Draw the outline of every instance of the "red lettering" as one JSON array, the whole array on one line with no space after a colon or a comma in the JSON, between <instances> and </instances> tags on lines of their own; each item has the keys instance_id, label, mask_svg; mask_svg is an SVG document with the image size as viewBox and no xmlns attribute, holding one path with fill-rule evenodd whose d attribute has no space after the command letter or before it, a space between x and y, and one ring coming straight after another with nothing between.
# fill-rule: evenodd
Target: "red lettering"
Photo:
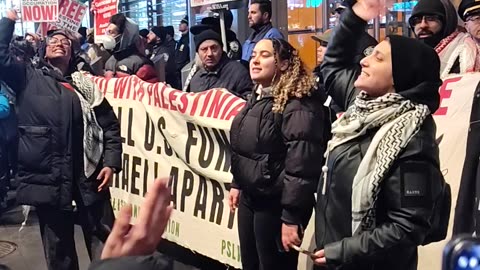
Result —
<instances>
[{"instance_id":1,"label":"red lettering","mask_svg":"<svg viewBox=\"0 0 480 270\"><path fill-rule=\"evenodd\" d=\"M201 96L205 95L207 93L205 92L201 92L196 94L192 93L190 94L195 95L194 101L192 107L191 111L190 112L190 116L194 116L194 115L196 112L196 110L198 106L198 102Z\"/></svg>"},{"instance_id":2,"label":"red lettering","mask_svg":"<svg viewBox=\"0 0 480 270\"><path fill-rule=\"evenodd\" d=\"M147 91L149 99L148 105L151 105L151 102L153 93L153 89L154 85L153 84L149 84L147 88Z\"/></svg>"},{"instance_id":3,"label":"red lettering","mask_svg":"<svg viewBox=\"0 0 480 270\"><path fill-rule=\"evenodd\" d=\"M158 91L158 84L156 84L156 86L153 92L154 94L154 106L159 107L157 108L161 108L160 99Z\"/></svg>"},{"instance_id":4,"label":"red lettering","mask_svg":"<svg viewBox=\"0 0 480 270\"><path fill-rule=\"evenodd\" d=\"M186 111L188 106L188 103L187 94L182 93L180 97L180 101L182 106L178 106L178 103L177 106L178 109L183 115Z\"/></svg>"},{"instance_id":5,"label":"red lettering","mask_svg":"<svg viewBox=\"0 0 480 270\"><path fill-rule=\"evenodd\" d=\"M237 100L236 98L232 98L227 104L225 107L226 108L231 108L233 105ZM228 109L225 109L223 112L221 117L220 118L221 120L225 120L226 115L228 111Z\"/></svg>"},{"instance_id":6,"label":"red lettering","mask_svg":"<svg viewBox=\"0 0 480 270\"><path fill-rule=\"evenodd\" d=\"M242 109L245 105L245 103L240 103L237 105L232 109L230 111L225 119L226 120L228 121L229 120L233 117L235 117Z\"/></svg>"},{"instance_id":7,"label":"red lettering","mask_svg":"<svg viewBox=\"0 0 480 270\"><path fill-rule=\"evenodd\" d=\"M172 90L169 94L170 106L172 111L177 111L177 107L175 106L173 102L176 101L178 92L180 91L176 90Z\"/></svg>"},{"instance_id":8,"label":"red lettering","mask_svg":"<svg viewBox=\"0 0 480 270\"><path fill-rule=\"evenodd\" d=\"M33 6L33 20L36 21L40 21L42 19L41 16L41 11L39 6Z\"/></svg>"},{"instance_id":9,"label":"red lettering","mask_svg":"<svg viewBox=\"0 0 480 270\"><path fill-rule=\"evenodd\" d=\"M210 109L207 116L210 117L212 117L212 113L214 113L213 116L214 118L218 118L218 116L223 105L229 96L229 95L223 93L219 91L217 91L210 107ZM222 97L221 101L220 102L220 97Z\"/></svg>"},{"instance_id":10,"label":"red lettering","mask_svg":"<svg viewBox=\"0 0 480 270\"><path fill-rule=\"evenodd\" d=\"M448 99L451 97L452 91L450 88L447 88L450 83L454 83L459 81L463 78L461 77L457 77L453 78L445 80L439 90L440 98L440 105L441 105L444 99ZM448 108L449 107L439 107L439 108L435 113L434 115L439 116L439 115L443 116L447 114Z\"/></svg>"},{"instance_id":11,"label":"red lettering","mask_svg":"<svg viewBox=\"0 0 480 270\"><path fill-rule=\"evenodd\" d=\"M168 111L169 107L165 99L165 91L167 88L165 84L162 84L161 94L162 104L162 108L167 109Z\"/></svg>"},{"instance_id":12,"label":"red lettering","mask_svg":"<svg viewBox=\"0 0 480 270\"><path fill-rule=\"evenodd\" d=\"M31 21L33 20L32 15L32 7L30 6L22 6L22 16L24 21Z\"/></svg>"},{"instance_id":13,"label":"red lettering","mask_svg":"<svg viewBox=\"0 0 480 270\"><path fill-rule=\"evenodd\" d=\"M41 6L41 11L43 20L49 21L53 21L55 16L56 16L56 6Z\"/></svg>"},{"instance_id":14,"label":"red lettering","mask_svg":"<svg viewBox=\"0 0 480 270\"><path fill-rule=\"evenodd\" d=\"M145 84L146 83L142 82L139 84L139 88L137 92L138 100L142 102L143 98L145 94L145 88L144 90Z\"/></svg>"},{"instance_id":15,"label":"red lettering","mask_svg":"<svg viewBox=\"0 0 480 270\"><path fill-rule=\"evenodd\" d=\"M204 116L207 108L210 104L210 99L213 93L213 91L208 91L208 93L203 104L202 110L200 114L200 116Z\"/></svg>"}]
</instances>

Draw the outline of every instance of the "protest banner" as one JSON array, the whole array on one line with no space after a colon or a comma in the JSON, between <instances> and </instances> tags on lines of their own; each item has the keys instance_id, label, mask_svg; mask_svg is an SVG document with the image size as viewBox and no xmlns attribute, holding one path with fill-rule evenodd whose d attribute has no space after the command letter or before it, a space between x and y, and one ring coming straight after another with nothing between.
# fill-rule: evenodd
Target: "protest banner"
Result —
<instances>
[{"instance_id":1,"label":"protest banner","mask_svg":"<svg viewBox=\"0 0 480 270\"><path fill-rule=\"evenodd\" d=\"M53 22L57 21L58 17L58 7L59 5L58 0L21 0L21 11L22 21L27 22Z\"/></svg>"},{"instance_id":2,"label":"protest banner","mask_svg":"<svg viewBox=\"0 0 480 270\"><path fill-rule=\"evenodd\" d=\"M99 37L105 34L108 26L110 18L114 15L118 13L118 4L117 0L94 0L92 3L92 9L94 13L94 20L95 42L99 42Z\"/></svg>"},{"instance_id":3,"label":"protest banner","mask_svg":"<svg viewBox=\"0 0 480 270\"><path fill-rule=\"evenodd\" d=\"M175 209L164 235L166 239L204 255L237 268L241 268L238 234L236 227L236 216L230 213L227 198L232 177L230 173L229 131L232 120L246 103L224 90L211 90L196 94L183 92L169 88L160 83L154 84L143 82L135 76L118 79L93 78L95 82L104 93L116 112L120 122L124 149L123 160L123 171L114 178L112 185L112 205L116 212L126 203L133 203L133 217L137 216L143 198L154 178L169 175ZM437 126L437 140L440 146L441 169L447 181L451 184L455 204L465 155L466 141L474 92L480 80L480 73L446 78L439 90L441 97L441 106L434 116ZM419 269L440 269L444 241L420 248ZM311 250L315 248L313 237L313 218L305 233L303 248ZM299 269L311 269L312 260L300 254Z\"/></svg>"},{"instance_id":4,"label":"protest banner","mask_svg":"<svg viewBox=\"0 0 480 270\"><path fill-rule=\"evenodd\" d=\"M67 29L72 31L77 32L85 15L88 11L88 7L86 5L79 2L75 0L61 0L60 5L58 19L57 21L49 23L42 23L39 27L37 32L41 35L45 35L49 30L60 29Z\"/></svg>"}]
</instances>

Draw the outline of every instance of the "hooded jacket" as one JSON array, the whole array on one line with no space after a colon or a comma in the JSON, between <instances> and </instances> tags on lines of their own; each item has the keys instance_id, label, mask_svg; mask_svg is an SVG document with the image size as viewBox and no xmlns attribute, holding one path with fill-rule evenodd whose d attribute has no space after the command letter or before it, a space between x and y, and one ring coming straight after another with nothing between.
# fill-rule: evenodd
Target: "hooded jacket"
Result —
<instances>
[{"instance_id":1,"label":"hooded jacket","mask_svg":"<svg viewBox=\"0 0 480 270\"><path fill-rule=\"evenodd\" d=\"M131 19L127 18L125 25L125 28L114 49L113 53L105 64L106 77L110 77L112 75L116 77L120 77L132 75L136 75L144 81L154 82L158 81L155 69L152 62L139 52L136 46L139 38L139 30L138 25L134 23ZM112 73L108 73L109 70Z\"/></svg>"},{"instance_id":2,"label":"hooded jacket","mask_svg":"<svg viewBox=\"0 0 480 270\"><path fill-rule=\"evenodd\" d=\"M420 16L429 15L435 15L440 16L442 20L443 26L442 30L437 34L431 37L424 40L428 45L435 47L443 39L447 37L457 30L458 23L458 19L456 10L451 1L447 0L420 0L414 8L410 17L409 22L410 27L414 33L413 18Z\"/></svg>"},{"instance_id":3,"label":"hooded jacket","mask_svg":"<svg viewBox=\"0 0 480 270\"><path fill-rule=\"evenodd\" d=\"M103 158L97 166L97 170L91 177L87 178L83 168L83 132L84 128L82 108L78 96L72 89L69 76L64 76L47 64L35 68L32 65L16 61L9 51L9 45L14 29L15 22L7 18L1 18L0 23L0 72L8 86L16 93L16 107L19 133L18 154L18 170L16 178L19 182L17 193L17 200L19 204L23 204L39 206L48 206L63 210L72 210L73 191L77 188L84 204L88 206L109 196L108 190L97 192L100 181L95 180L102 167L111 167L117 170L121 170L121 159L122 147L119 123L112 108L105 98L99 106L94 108L95 115L98 123L103 130L104 138Z\"/></svg>"},{"instance_id":4,"label":"hooded jacket","mask_svg":"<svg viewBox=\"0 0 480 270\"><path fill-rule=\"evenodd\" d=\"M433 212L434 200L440 196L443 178L439 166L438 146L435 141L435 124L432 117L428 116L423 123L419 131L410 141L394 162L389 172L382 181L376 208L376 223L372 231L364 231L352 236L352 202L352 184L360 164L377 130L370 130L365 134L335 148L329 153L327 174L321 177L317 192L315 231L317 249L324 249L328 269L349 270L371 270L378 269L401 270L417 270L417 246L423 244L431 227L430 218ZM392 45L392 67L396 92L416 103L426 104L433 113L439 105L438 88L441 82L439 78L439 61L434 51L421 43L415 44L403 37L390 37ZM359 90L354 87L354 83L361 71L357 64L351 62L352 54L366 23L349 9L343 15L332 39L329 44L322 68L327 92L343 110L353 104ZM422 69L428 63L423 63L424 54L428 54L432 67L428 74L422 74ZM416 190L415 196L411 196L408 190ZM421 60L413 61L418 55L422 56ZM415 50L412 56L407 56L411 50Z\"/></svg>"}]
</instances>

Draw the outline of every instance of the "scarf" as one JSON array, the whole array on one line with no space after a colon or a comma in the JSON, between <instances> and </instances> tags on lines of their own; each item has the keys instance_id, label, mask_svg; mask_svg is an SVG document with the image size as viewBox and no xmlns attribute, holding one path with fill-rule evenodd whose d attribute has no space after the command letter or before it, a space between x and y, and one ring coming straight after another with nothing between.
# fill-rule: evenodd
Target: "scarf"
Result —
<instances>
[{"instance_id":1,"label":"scarf","mask_svg":"<svg viewBox=\"0 0 480 270\"><path fill-rule=\"evenodd\" d=\"M100 105L105 97L103 95L98 89L91 79L78 72L71 73L72 81L72 85L75 89L75 92L79 97L83 115L84 131L83 145L84 153L84 171L87 178L91 176L95 171L103 154L103 131L98 122L95 115L94 108Z\"/></svg>"},{"instance_id":2,"label":"scarf","mask_svg":"<svg viewBox=\"0 0 480 270\"><path fill-rule=\"evenodd\" d=\"M397 158L400 153L407 145L413 136L417 133L425 119L430 113L427 105L416 104L397 93L392 93L373 99L368 96L363 90L357 97L354 104L338 120L333 123L332 128L333 138L328 142L326 154L326 164L328 164L328 156L331 151L340 145L353 140L365 134L370 129L378 129L371 142L364 157L360 163L352 184L352 235L365 231L372 230L375 225L375 208L380 189L380 184ZM323 194L326 187L326 177L328 169L327 165L323 167L324 175L324 181Z\"/></svg>"},{"instance_id":3,"label":"scarf","mask_svg":"<svg viewBox=\"0 0 480 270\"><path fill-rule=\"evenodd\" d=\"M480 71L480 57L478 48L475 41L471 37L469 34L460 32L457 31L444 39L437 45L435 49L441 61L441 71L440 76L442 79L449 75L453 65L457 59L459 59L460 67L460 74L472 72Z\"/></svg>"}]
</instances>

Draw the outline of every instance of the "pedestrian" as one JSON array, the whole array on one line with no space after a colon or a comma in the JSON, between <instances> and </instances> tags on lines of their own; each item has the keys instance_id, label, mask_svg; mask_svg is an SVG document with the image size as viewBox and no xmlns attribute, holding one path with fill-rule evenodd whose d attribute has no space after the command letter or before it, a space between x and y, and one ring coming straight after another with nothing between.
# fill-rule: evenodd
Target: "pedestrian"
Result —
<instances>
[{"instance_id":1,"label":"pedestrian","mask_svg":"<svg viewBox=\"0 0 480 270\"><path fill-rule=\"evenodd\" d=\"M254 47L250 64L250 74L256 85L245 107L234 119L230 133L232 154L231 163L233 181L229 196L230 209L234 212L238 207L238 228L243 270L272 270L277 269L290 270L297 269L298 252L292 250L291 245L300 245L303 232L311 216L315 202L314 195L317 181L320 174L323 155L330 132L330 124L326 107L322 106L325 100L317 93L313 76L308 72L297 51L284 39L263 39Z\"/></svg>"},{"instance_id":2,"label":"pedestrian","mask_svg":"<svg viewBox=\"0 0 480 270\"><path fill-rule=\"evenodd\" d=\"M438 89L442 82L440 78L440 61L434 49L420 41L405 37L391 35L377 45L371 54L360 61L361 68L351 60L367 22L376 17L385 9L381 0L364 0L345 10L329 44L322 68L326 89L335 102L346 111L332 126L332 139L328 144L323 172L317 191L315 230L317 250L313 256L317 269L368 270L378 269L401 270L417 269L417 247L438 240L436 233L441 232L445 238L450 208L437 208L450 194L439 167L439 151L435 136L435 123L432 116L439 106L440 100ZM442 213L446 217L447 223L434 222L437 213Z\"/></svg>"},{"instance_id":3,"label":"pedestrian","mask_svg":"<svg viewBox=\"0 0 480 270\"><path fill-rule=\"evenodd\" d=\"M111 106L92 81L76 69L72 36L65 30L53 30L46 38L45 54L37 67L17 61L8 49L18 17L15 10L8 10L7 17L0 20L0 71L5 82L16 94L16 105L19 135L18 154L18 169L16 178L19 182L17 193L17 203L31 205L36 207L48 270L78 270L78 258L76 253L74 237L74 217L72 201L75 201L87 245L87 250L92 260L98 258L102 247L101 242L106 240L109 231L100 222L104 214L104 207L109 206L110 193L108 185L114 173L120 171L122 147L119 123Z\"/></svg>"}]
</instances>

